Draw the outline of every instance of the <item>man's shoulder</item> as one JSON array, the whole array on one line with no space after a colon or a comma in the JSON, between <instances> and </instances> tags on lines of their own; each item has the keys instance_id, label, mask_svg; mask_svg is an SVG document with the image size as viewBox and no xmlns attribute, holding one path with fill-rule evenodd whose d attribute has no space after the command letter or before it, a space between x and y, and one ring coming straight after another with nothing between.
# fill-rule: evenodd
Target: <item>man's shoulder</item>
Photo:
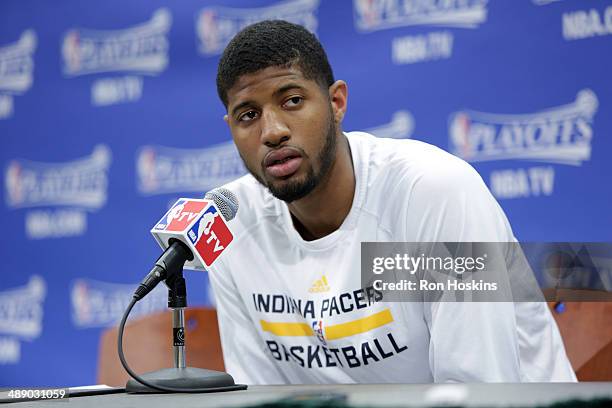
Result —
<instances>
[{"instance_id":1,"label":"man's shoulder","mask_svg":"<svg viewBox=\"0 0 612 408\"><path fill-rule=\"evenodd\" d=\"M461 218L454 212L459 206L466 211L487 211L491 214L498 214L496 203L481 177L469 163L435 146L415 140L396 140L388 139L372 140L366 137L359 136L368 146L369 157L367 163L367 182L364 186L365 198L362 205L363 212L377 218L378 225L389 233L393 240L435 240L442 236L459 236L453 233L441 236L438 227L445 226L434 220L446 219L447 223Z\"/></svg>"},{"instance_id":2,"label":"man's shoulder","mask_svg":"<svg viewBox=\"0 0 612 408\"><path fill-rule=\"evenodd\" d=\"M378 192L385 195L396 193L403 195L418 187L421 192L431 192L434 196L441 191L451 192L475 184L482 184L482 179L470 164L434 145L422 141L411 139L394 139L380 138L361 132L351 132L346 135L354 139L355 144L360 146L361 150L367 152L368 178L368 190L383 190Z\"/></svg>"}]
</instances>

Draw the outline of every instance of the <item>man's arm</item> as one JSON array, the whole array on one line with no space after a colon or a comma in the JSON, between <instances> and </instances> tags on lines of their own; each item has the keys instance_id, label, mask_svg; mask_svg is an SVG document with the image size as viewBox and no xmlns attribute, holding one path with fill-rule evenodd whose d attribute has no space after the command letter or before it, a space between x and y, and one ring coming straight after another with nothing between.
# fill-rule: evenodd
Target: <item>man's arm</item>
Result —
<instances>
[{"instance_id":1,"label":"man's arm","mask_svg":"<svg viewBox=\"0 0 612 408\"><path fill-rule=\"evenodd\" d=\"M545 304L529 303L516 305L510 302L442 302L428 304L424 316L431 334L429 355L432 374L436 382L459 382L482 381L492 382L547 381L555 378L562 381L576 381L554 322ZM481 178L472 167L457 158L449 157L444 166L438 166L418 181L413 188L414 200L411 198L406 214L406 228L418 228L417 240L427 242L515 242L511 228L502 210L490 193ZM415 237L407 229L405 237ZM537 356L537 363L528 359ZM538 313L525 316L528 311Z\"/></svg>"}]
</instances>

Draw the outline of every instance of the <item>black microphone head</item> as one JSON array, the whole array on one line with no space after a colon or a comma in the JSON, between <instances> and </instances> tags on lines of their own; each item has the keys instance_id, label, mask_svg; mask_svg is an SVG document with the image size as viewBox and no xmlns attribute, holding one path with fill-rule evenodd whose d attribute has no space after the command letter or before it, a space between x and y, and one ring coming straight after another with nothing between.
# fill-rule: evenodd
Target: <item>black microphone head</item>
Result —
<instances>
[{"instance_id":1,"label":"black microphone head","mask_svg":"<svg viewBox=\"0 0 612 408\"><path fill-rule=\"evenodd\" d=\"M238 210L238 201L235 195L229 190L223 187L219 187L212 190L206 193L205 199L212 200L215 204L227 222L228 221L232 220L235 216Z\"/></svg>"}]
</instances>

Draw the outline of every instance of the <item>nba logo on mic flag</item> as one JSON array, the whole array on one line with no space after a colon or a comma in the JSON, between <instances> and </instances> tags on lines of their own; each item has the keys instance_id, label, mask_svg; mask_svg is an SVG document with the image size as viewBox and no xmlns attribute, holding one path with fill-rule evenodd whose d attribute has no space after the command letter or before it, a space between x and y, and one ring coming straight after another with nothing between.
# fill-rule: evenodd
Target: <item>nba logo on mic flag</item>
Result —
<instances>
[{"instance_id":1,"label":"nba logo on mic flag","mask_svg":"<svg viewBox=\"0 0 612 408\"><path fill-rule=\"evenodd\" d=\"M233 239L233 237L222 216L214 206L210 206L193 226L189 232L188 236L207 266L211 265Z\"/></svg>"},{"instance_id":2,"label":"nba logo on mic flag","mask_svg":"<svg viewBox=\"0 0 612 408\"><path fill-rule=\"evenodd\" d=\"M155 227L156 230L174 231L175 232L185 230L188 226L199 214L207 205L207 202L186 200L179 200L174 205Z\"/></svg>"}]
</instances>

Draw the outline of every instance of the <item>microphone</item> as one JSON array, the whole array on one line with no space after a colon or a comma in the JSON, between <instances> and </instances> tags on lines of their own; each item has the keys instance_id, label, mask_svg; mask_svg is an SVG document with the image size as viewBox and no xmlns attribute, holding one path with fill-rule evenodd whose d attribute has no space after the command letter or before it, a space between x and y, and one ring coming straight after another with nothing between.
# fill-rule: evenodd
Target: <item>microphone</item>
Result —
<instances>
[{"instance_id":1,"label":"microphone","mask_svg":"<svg viewBox=\"0 0 612 408\"><path fill-rule=\"evenodd\" d=\"M213 201L227 222L233 219L237 213L238 209L238 202L236 197L233 192L223 187L219 187L206 193L205 198Z\"/></svg>"},{"instance_id":2,"label":"microphone","mask_svg":"<svg viewBox=\"0 0 612 408\"><path fill-rule=\"evenodd\" d=\"M148 274L139 285L134 294L135 298L140 299L150 292L158 283L185 268L195 270L206 270L228 246L234 238L225 222L234 218L238 209L238 203L234 194L226 188L218 188L207 192L204 199L179 198L168 211L151 230L152 235L164 251Z\"/></svg>"},{"instance_id":3,"label":"microphone","mask_svg":"<svg viewBox=\"0 0 612 408\"><path fill-rule=\"evenodd\" d=\"M235 384L233 377L224 372L187 367L185 348L185 321L184 310L187 306L187 296L185 280L183 276L183 267L199 270L209 267L232 241L233 237L225 222L234 218L238 209L238 203L235 196L227 189L220 188L207 193L204 199L180 198L150 231L164 251L151 271L138 287L124 313L119 326L117 346L118 354L122 365L132 378L127 383L125 388L127 393L174 392L205 392L239 390L246 389L245 385ZM123 351L123 338L125 326L130 313L136 303L156 286L163 279L168 287L168 306L172 311L174 368L158 370L140 376L130 368Z\"/></svg>"}]
</instances>

